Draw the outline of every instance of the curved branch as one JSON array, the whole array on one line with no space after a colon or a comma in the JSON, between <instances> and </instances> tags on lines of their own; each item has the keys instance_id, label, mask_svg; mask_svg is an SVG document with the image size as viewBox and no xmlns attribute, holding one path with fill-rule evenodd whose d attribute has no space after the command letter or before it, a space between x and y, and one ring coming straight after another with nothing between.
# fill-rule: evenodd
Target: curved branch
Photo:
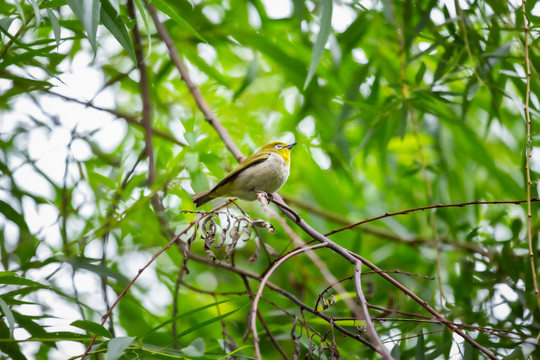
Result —
<instances>
[{"instance_id":1,"label":"curved branch","mask_svg":"<svg viewBox=\"0 0 540 360\"><path fill-rule=\"evenodd\" d=\"M358 260L355 265L354 275L354 279L356 294L360 302L361 308L365 318L367 335L379 348L378 352L382 355L383 359L393 359L387 351L376 332L374 326L373 322L370 316L368 311L367 302L363 293L361 283L361 274L362 262Z\"/></svg>"},{"instance_id":2,"label":"curved branch","mask_svg":"<svg viewBox=\"0 0 540 360\"><path fill-rule=\"evenodd\" d=\"M282 200L278 194L275 194L272 201L278 206L283 213L293 221L305 232L315 240L321 243L326 243L329 248L354 264L359 260L380 275L407 295L417 302L455 333L462 337L474 347L481 351L492 360L497 360L496 356L487 349L478 343L472 338L441 315L428 304L427 301L423 300L399 282L370 262L366 259L357 254L346 249L335 243L314 229L308 224L296 213L291 213L290 208L281 206ZM401 214L437 207L451 207L448 205L435 205L433 206L408 210L398 213ZM377 218L389 217L394 215L388 213ZM468 204L480 203L482 202L473 202L471 203L465 203L460 206L464 206ZM297 223L296 219L301 219ZM525 201L517 201L520 203ZM515 203L516 201L510 202Z\"/></svg>"},{"instance_id":3,"label":"curved branch","mask_svg":"<svg viewBox=\"0 0 540 360\"><path fill-rule=\"evenodd\" d=\"M306 252L315 250L321 248L326 247L326 244L322 243L299 249L288 254L284 256L274 263L274 264L268 271L263 278L258 288L257 294L253 300L252 307L250 311L251 327L254 339L255 357L257 359L261 359L261 355L259 345L259 340L256 327L258 303L262 295L264 288L270 277L278 267L282 264L287 260L299 254Z\"/></svg>"}]
</instances>

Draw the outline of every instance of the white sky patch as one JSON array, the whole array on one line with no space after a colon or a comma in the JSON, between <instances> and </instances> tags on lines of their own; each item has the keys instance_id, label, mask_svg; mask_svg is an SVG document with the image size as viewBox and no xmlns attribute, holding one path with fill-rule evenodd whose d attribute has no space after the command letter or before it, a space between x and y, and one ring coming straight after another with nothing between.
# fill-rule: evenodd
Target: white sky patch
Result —
<instances>
[{"instance_id":1,"label":"white sky patch","mask_svg":"<svg viewBox=\"0 0 540 360\"><path fill-rule=\"evenodd\" d=\"M345 1L342 3L334 3L333 7L332 18L332 26L333 30L340 33L345 31L352 23L356 18L356 13L349 5L345 5L351 1Z\"/></svg>"},{"instance_id":2,"label":"white sky patch","mask_svg":"<svg viewBox=\"0 0 540 360\"><path fill-rule=\"evenodd\" d=\"M248 21L251 26L255 29L259 29L261 26L262 22L259 14L257 10L254 5L250 2L247 3L248 15Z\"/></svg>"},{"instance_id":3,"label":"white sky patch","mask_svg":"<svg viewBox=\"0 0 540 360\"><path fill-rule=\"evenodd\" d=\"M280 98L283 98L284 104L285 109L291 114L293 114L297 106L300 106L303 102L303 97L299 91L296 87L290 87L281 91Z\"/></svg>"},{"instance_id":4,"label":"white sky patch","mask_svg":"<svg viewBox=\"0 0 540 360\"><path fill-rule=\"evenodd\" d=\"M300 132L301 132L308 137L312 137L315 133L315 120L313 116L309 115L300 121L297 127Z\"/></svg>"},{"instance_id":5,"label":"white sky patch","mask_svg":"<svg viewBox=\"0 0 540 360\"><path fill-rule=\"evenodd\" d=\"M518 296L508 285L503 283L499 283L494 286L495 290L495 294L493 298L493 302L497 305L493 307L493 314L496 319L501 320L505 320L511 312L511 308L506 301L513 302L518 300Z\"/></svg>"},{"instance_id":6,"label":"white sky patch","mask_svg":"<svg viewBox=\"0 0 540 360\"><path fill-rule=\"evenodd\" d=\"M290 17L292 13L292 0L262 0L268 16L273 19L278 19Z\"/></svg>"},{"instance_id":7,"label":"white sky patch","mask_svg":"<svg viewBox=\"0 0 540 360\"><path fill-rule=\"evenodd\" d=\"M435 25L440 25L444 23L445 22L445 18L444 13L440 10L436 8L434 8L431 10L430 17L432 21L433 21Z\"/></svg>"},{"instance_id":8,"label":"white sky patch","mask_svg":"<svg viewBox=\"0 0 540 360\"><path fill-rule=\"evenodd\" d=\"M319 148L312 147L310 149L312 156L313 160L317 163L322 170L327 170L329 169L331 165L331 161L328 155Z\"/></svg>"},{"instance_id":9,"label":"white sky patch","mask_svg":"<svg viewBox=\"0 0 540 360\"><path fill-rule=\"evenodd\" d=\"M540 147L536 146L534 148L533 146L531 153L530 166L531 170L537 173L540 173Z\"/></svg>"},{"instance_id":10,"label":"white sky patch","mask_svg":"<svg viewBox=\"0 0 540 360\"><path fill-rule=\"evenodd\" d=\"M81 139L74 139L71 145L71 151L76 161L85 162L83 161L89 160L92 156L93 154L91 149L87 142Z\"/></svg>"},{"instance_id":11,"label":"white sky patch","mask_svg":"<svg viewBox=\"0 0 540 360\"><path fill-rule=\"evenodd\" d=\"M209 65L214 63L216 61L217 57L217 53L214 47L208 44L204 43L200 43L198 44L197 45L197 50L200 57L206 61Z\"/></svg>"},{"instance_id":12,"label":"white sky patch","mask_svg":"<svg viewBox=\"0 0 540 360\"><path fill-rule=\"evenodd\" d=\"M352 50L352 54L354 61L360 64L366 64L368 63L368 59L363 49L359 48L356 48Z\"/></svg>"},{"instance_id":13,"label":"white sky patch","mask_svg":"<svg viewBox=\"0 0 540 360\"><path fill-rule=\"evenodd\" d=\"M540 16L540 2L536 2L532 10L531 9L531 14L535 16Z\"/></svg>"},{"instance_id":14,"label":"white sky patch","mask_svg":"<svg viewBox=\"0 0 540 360\"><path fill-rule=\"evenodd\" d=\"M216 24L220 24L222 21L225 15L225 11L224 10L221 6L216 4L217 5L208 5L203 8L202 12L212 23Z\"/></svg>"},{"instance_id":15,"label":"white sky patch","mask_svg":"<svg viewBox=\"0 0 540 360\"><path fill-rule=\"evenodd\" d=\"M418 45L419 50L422 52L423 52L428 49L431 45L431 43L427 42L419 42Z\"/></svg>"}]
</instances>

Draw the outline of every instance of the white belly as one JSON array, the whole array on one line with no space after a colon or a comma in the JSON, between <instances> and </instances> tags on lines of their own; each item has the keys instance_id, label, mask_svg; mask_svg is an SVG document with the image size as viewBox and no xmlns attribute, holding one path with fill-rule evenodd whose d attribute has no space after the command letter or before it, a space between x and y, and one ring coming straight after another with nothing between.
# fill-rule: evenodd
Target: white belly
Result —
<instances>
[{"instance_id":1,"label":"white belly","mask_svg":"<svg viewBox=\"0 0 540 360\"><path fill-rule=\"evenodd\" d=\"M289 175L289 167L280 155L273 153L271 153L268 159L261 163L250 167L243 171L234 181L236 189L243 189L241 190L233 191L232 195L244 200L252 201L257 198L256 190L263 191L270 194L278 191L286 181Z\"/></svg>"}]
</instances>

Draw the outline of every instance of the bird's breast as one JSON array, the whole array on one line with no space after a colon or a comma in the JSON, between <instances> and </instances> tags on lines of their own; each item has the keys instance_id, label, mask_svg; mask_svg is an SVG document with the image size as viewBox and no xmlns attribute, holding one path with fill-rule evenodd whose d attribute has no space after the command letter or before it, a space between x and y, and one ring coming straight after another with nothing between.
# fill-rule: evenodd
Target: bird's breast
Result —
<instances>
[{"instance_id":1,"label":"bird's breast","mask_svg":"<svg viewBox=\"0 0 540 360\"><path fill-rule=\"evenodd\" d=\"M275 193L285 183L289 175L289 166L279 154L271 153L268 159L261 163L249 167L240 174L234 181L233 189L235 189L232 193L233 195L245 200L255 200L257 197L256 190L263 191L267 193Z\"/></svg>"}]
</instances>

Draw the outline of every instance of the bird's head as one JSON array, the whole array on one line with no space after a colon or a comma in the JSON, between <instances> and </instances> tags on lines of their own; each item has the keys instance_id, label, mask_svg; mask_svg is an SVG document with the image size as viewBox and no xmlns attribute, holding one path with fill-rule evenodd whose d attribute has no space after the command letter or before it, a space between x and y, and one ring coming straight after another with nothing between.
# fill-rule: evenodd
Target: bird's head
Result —
<instances>
[{"instance_id":1,"label":"bird's head","mask_svg":"<svg viewBox=\"0 0 540 360\"><path fill-rule=\"evenodd\" d=\"M273 142L266 145L258 151L261 152L271 152L276 153L283 157L283 158L288 165L290 162L290 151L297 143L295 142L291 144L287 145L286 143L280 142Z\"/></svg>"}]
</instances>

